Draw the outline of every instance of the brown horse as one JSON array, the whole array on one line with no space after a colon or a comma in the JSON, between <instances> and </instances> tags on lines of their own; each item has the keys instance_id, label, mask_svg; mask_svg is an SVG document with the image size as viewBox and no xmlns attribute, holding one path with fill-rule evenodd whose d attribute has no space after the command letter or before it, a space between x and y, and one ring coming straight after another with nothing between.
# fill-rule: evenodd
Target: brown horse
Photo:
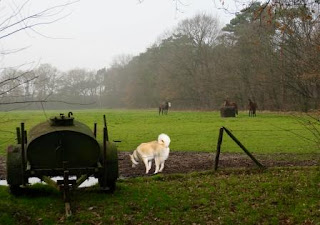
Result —
<instances>
[{"instance_id":1,"label":"brown horse","mask_svg":"<svg viewBox=\"0 0 320 225\"><path fill-rule=\"evenodd\" d=\"M167 101L165 102L160 104L159 107L159 116L160 114L164 115L163 114L167 115L168 114L168 110L171 106L171 103Z\"/></svg>"},{"instance_id":2,"label":"brown horse","mask_svg":"<svg viewBox=\"0 0 320 225\"><path fill-rule=\"evenodd\" d=\"M226 107L230 106L228 107L233 107L235 111L235 114L238 115L238 108L236 103L234 102L230 102L229 100L225 100L224 102L224 106Z\"/></svg>"},{"instance_id":3,"label":"brown horse","mask_svg":"<svg viewBox=\"0 0 320 225\"><path fill-rule=\"evenodd\" d=\"M256 115L257 104L254 102L250 100L252 99L248 99L249 101L249 106L248 104L249 108L249 117L255 117Z\"/></svg>"}]
</instances>

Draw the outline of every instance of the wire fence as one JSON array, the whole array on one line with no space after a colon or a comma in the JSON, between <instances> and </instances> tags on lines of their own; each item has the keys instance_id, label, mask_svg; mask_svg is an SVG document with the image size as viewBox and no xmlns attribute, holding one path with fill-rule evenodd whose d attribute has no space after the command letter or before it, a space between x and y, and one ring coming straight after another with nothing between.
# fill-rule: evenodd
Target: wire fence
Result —
<instances>
[{"instance_id":1,"label":"wire fence","mask_svg":"<svg viewBox=\"0 0 320 225\"><path fill-rule=\"evenodd\" d=\"M313 124L301 125L300 128L293 128L287 129L273 124L265 128L239 129L233 129L232 126L225 126L251 151L257 153L320 153L320 123L317 122ZM219 127L213 127L210 129L199 130L185 129L179 129L169 134L172 140L170 147L172 151L181 151L214 152L216 149L219 131ZM150 141L150 129L140 130L129 130L119 131L117 124L108 125L111 140L122 140L117 145L119 150L124 151L129 151L133 150L142 142ZM0 127L0 154L3 154L8 145L16 143L16 131L1 124L13 123L19 126L22 118L8 118L2 114ZM239 148L233 141L226 137L223 140L222 146L223 152L240 152ZM98 140L102 142L102 130L98 128ZM31 127L34 122L27 119L28 125L27 130ZM157 135L151 135L156 139Z\"/></svg>"},{"instance_id":2,"label":"wire fence","mask_svg":"<svg viewBox=\"0 0 320 225\"><path fill-rule=\"evenodd\" d=\"M316 136L307 129L256 129L252 130L230 129L230 130L243 144L249 148L254 152L261 153L301 153L311 153L320 152L319 145L319 137ZM229 138L225 138L222 144L226 150L231 152L236 151L237 147Z\"/></svg>"}]
</instances>

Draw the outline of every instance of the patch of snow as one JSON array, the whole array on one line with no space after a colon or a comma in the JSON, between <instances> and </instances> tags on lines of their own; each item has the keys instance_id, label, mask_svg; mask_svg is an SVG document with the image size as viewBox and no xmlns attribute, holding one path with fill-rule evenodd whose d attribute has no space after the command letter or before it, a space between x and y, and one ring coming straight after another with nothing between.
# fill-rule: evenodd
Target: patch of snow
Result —
<instances>
[{"instance_id":1,"label":"patch of snow","mask_svg":"<svg viewBox=\"0 0 320 225\"><path fill-rule=\"evenodd\" d=\"M90 177L86 180L79 186L80 188L85 187L89 187L94 185L98 183L98 179L93 177ZM39 178L32 177L28 179L29 184L33 184L38 183L47 184L39 179ZM8 184L6 180L0 180L0 185L7 186ZM53 177L52 180L56 181L60 179L60 180L64 178L62 177ZM71 177L68 179L75 179L75 177Z\"/></svg>"}]
</instances>

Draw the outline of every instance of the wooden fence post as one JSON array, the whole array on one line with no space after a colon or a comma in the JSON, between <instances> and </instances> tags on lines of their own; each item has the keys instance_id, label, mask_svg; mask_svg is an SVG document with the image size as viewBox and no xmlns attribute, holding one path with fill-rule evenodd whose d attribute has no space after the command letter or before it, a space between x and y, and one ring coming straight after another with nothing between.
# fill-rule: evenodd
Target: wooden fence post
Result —
<instances>
[{"instance_id":1,"label":"wooden fence post","mask_svg":"<svg viewBox=\"0 0 320 225\"><path fill-rule=\"evenodd\" d=\"M226 132L238 145L249 157L253 160L256 164L257 165L261 168L265 168L258 160L254 158L254 157L245 147L227 128L223 127L223 128Z\"/></svg>"},{"instance_id":2,"label":"wooden fence post","mask_svg":"<svg viewBox=\"0 0 320 225\"><path fill-rule=\"evenodd\" d=\"M214 169L216 171L218 169L219 157L221 149L222 139L223 141L223 133L224 129L222 126L219 131L219 135L218 139L217 148L215 160L215 164Z\"/></svg>"}]
</instances>

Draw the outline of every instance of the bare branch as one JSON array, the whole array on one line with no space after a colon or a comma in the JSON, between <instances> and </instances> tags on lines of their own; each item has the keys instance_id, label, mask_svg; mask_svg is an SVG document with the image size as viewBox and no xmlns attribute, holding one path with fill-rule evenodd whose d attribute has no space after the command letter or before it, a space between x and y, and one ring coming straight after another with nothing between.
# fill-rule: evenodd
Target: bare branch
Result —
<instances>
[{"instance_id":1,"label":"bare branch","mask_svg":"<svg viewBox=\"0 0 320 225\"><path fill-rule=\"evenodd\" d=\"M27 1L17 9L18 10L12 14L14 15L12 15L1 22L0 27L0 39L2 39L19 32L25 30L29 29L33 31L34 33L34 29L30 29L37 26L49 24L56 22L70 15L70 14L65 15L60 17L56 19L45 22L33 22L34 20L45 19L53 17L58 15L63 11L65 7L73 4L79 1L80 0L76 0L76 1L69 2L64 4L54 6L41 11L30 15L25 17L24 16L16 21L11 23L12 20L18 17L23 9L24 9L29 1ZM35 33L39 34L39 32Z\"/></svg>"},{"instance_id":2,"label":"bare branch","mask_svg":"<svg viewBox=\"0 0 320 225\"><path fill-rule=\"evenodd\" d=\"M30 47L31 46L29 46L25 47L16 49L7 50L0 52L0 55L4 56L5 55L13 54L24 50Z\"/></svg>"},{"instance_id":3,"label":"bare branch","mask_svg":"<svg viewBox=\"0 0 320 225\"><path fill-rule=\"evenodd\" d=\"M36 103L62 103L72 105L92 105L96 103L97 102L85 103L80 103L70 102L59 100L29 100L25 101L18 101L8 102L4 102L0 103L0 105L6 105L19 104Z\"/></svg>"},{"instance_id":4,"label":"bare branch","mask_svg":"<svg viewBox=\"0 0 320 225\"><path fill-rule=\"evenodd\" d=\"M37 78L39 77L37 76L36 76L32 78L27 80L12 87L2 92L0 92L0 96L6 94L20 86L27 83L31 82L31 81L36 79Z\"/></svg>"},{"instance_id":5,"label":"bare branch","mask_svg":"<svg viewBox=\"0 0 320 225\"><path fill-rule=\"evenodd\" d=\"M0 87L4 85L6 83L10 81L18 80L21 76L22 77L28 73L30 72L28 70L27 72L23 72L23 73L17 76L6 79L2 81L0 81Z\"/></svg>"}]
</instances>

